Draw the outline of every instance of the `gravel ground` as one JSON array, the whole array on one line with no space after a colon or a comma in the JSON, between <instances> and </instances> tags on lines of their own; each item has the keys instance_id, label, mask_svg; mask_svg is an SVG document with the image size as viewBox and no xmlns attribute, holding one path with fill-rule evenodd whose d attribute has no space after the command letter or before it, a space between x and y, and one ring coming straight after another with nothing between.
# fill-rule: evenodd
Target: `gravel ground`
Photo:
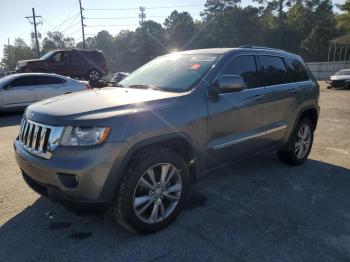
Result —
<instances>
[{"instance_id":1,"label":"gravel ground","mask_svg":"<svg viewBox=\"0 0 350 262\"><path fill-rule=\"evenodd\" d=\"M23 182L14 158L12 144L18 132L18 126L21 114L0 115L0 261L64 261L79 260L90 261L105 260L152 261L156 260L175 261L215 261L350 261L350 90L326 90L323 82L320 101L321 113L310 158L303 166L291 167L281 164L274 153L269 153L208 173L193 188L193 195L185 210L171 226L155 234L144 236L135 236L125 232L106 215L77 215L37 195Z\"/></svg>"}]
</instances>

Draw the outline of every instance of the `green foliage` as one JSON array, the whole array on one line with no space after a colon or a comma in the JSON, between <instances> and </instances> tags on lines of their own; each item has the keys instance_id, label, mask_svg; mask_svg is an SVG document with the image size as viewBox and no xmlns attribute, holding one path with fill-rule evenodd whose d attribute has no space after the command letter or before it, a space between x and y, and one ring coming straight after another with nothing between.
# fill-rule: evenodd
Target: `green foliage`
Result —
<instances>
[{"instance_id":1,"label":"green foliage","mask_svg":"<svg viewBox=\"0 0 350 262\"><path fill-rule=\"evenodd\" d=\"M37 55L34 50L33 50L26 44L22 38L16 38L13 45L10 45L10 47L6 45L4 47L4 56L1 62L3 68L10 71L14 70L17 62L19 60L23 60L36 58Z\"/></svg>"},{"instance_id":2,"label":"green foliage","mask_svg":"<svg viewBox=\"0 0 350 262\"><path fill-rule=\"evenodd\" d=\"M75 46L75 43L74 38L68 37L64 37L64 36L61 32L57 31L51 32L50 30L47 34L47 36L43 39L42 44L42 53L46 53L52 50L58 49L62 49L71 48Z\"/></svg>"},{"instance_id":3,"label":"green foliage","mask_svg":"<svg viewBox=\"0 0 350 262\"><path fill-rule=\"evenodd\" d=\"M339 9L344 12L336 17L337 21L337 25L340 31L344 31L345 32L350 33L350 0L346 0L346 1L344 4L340 5L338 5Z\"/></svg>"}]
</instances>

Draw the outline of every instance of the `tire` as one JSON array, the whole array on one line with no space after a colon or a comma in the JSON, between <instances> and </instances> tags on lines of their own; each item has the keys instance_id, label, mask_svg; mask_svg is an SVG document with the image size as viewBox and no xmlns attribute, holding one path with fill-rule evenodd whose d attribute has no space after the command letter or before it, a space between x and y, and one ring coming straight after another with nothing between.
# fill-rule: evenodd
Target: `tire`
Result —
<instances>
[{"instance_id":1,"label":"tire","mask_svg":"<svg viewBox=\"0 0 350 262\"><path fill-rule=\"evenodd\" d=\"M92 81L97 81L101 78L101 74L98 70L94 69L93 69L89 71L88 74L88 79Z\"/></svg>"},{"instance_id":2,"label":"tire","mask_svg":"<svg viewBox=\"0 0 350 262\"><path fill-rule=\"evenodd\" d=\"M129 170L125 174L118 191L115 196L111 206L111 213L115 220L127 230L133 233L141 233L146 234L155 232L165 227L175 220L179 214L187 198L190 188L190 179L189 172L183 159L173 151L160 147L155 147L139 153L134 157L129 166ZM168 182L160 183L163 168L168 171L163 173L167 174L165 181L170 177ZM141 204L140 199L150 199ZM153 169L153 179L146 173L152 173ZM151 182L153 181L159 182L159 186ZM174 192L174 188L181 191ZM165 165L169 165L168 170ZM143 184L145 179L147 183ZM148 186L151 185L152 189Z\"/></svg>"},{"instance_id":3,"label":"tire","mask_svg":"<svg viewBox=\"0 0 350 262\"><path fill-rule=\"evenodd\" d=\"M292 135L289 140L285 149L277 152L278 156L281 161L291 165L299 165L305 162L311 150L313 142L314 134L314 125L311 120L307 118L304 118L299 121ZM303 133L302 128L309 131L308 135L304 138L300 138ZM297 142L299 145L301 146L297 146Z\"/></svg>"}]
</instances>

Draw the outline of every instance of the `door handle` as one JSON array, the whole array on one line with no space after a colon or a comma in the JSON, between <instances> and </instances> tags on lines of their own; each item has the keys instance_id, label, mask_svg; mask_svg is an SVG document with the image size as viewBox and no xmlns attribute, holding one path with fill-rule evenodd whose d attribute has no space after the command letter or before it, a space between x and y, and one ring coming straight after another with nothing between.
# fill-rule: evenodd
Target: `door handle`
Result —
<instances>
[{"instance_id":1,"label":"door handle","mask_svg":"<svg viewBox=\"0 0 350 262\"><path fill-rule=\"evenodd\" d=\"M256 95L250 98L253 100L258 101L262 99L265 95Z\"/></svg>"},{"instance_id":2,"label":"door handle","mask_svg":"<svg viewBox=\"0 0 350 262\"><path fill-rule=\"evenodd\" d=\"M297 89L295 88L291 88L290 91L292 93L297 93Z\"/></svg>"}]
</instances>

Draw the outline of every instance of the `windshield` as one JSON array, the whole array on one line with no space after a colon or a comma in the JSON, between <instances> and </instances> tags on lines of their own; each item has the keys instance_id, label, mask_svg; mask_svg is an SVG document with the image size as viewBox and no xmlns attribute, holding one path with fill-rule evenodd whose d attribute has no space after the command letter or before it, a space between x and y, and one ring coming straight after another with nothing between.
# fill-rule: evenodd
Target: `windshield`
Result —
<instances>
[{"instance_id":1,"label":"windshield","mask_svg":"<svg viewBox=\"0 0 350 262\"><path fill-rule=\"evenodd\" d=\"M154 88L167 91L176 92L182 92L187 91L194 87L210 68L219 57L215 54L183 54L175 53L156 58L138 69L119 83L125 87L138 88Z\"/></svg>"},{"instance_id":2,"label":"windshield","mask_svg":"<svg viewBox=\"0 0 350 262\"><path fill-rule=\"evenodd\" d=\"M350 70L341 70L343 71L339 71L334 75L350 75Z\"/></svg>"},{"instance_id":3,"label":"windshield","mask_svg":"<svg viewBox=\"0 0 350 262\"><path fill-rule=\"evenodd\" d=\"M41 57L40 56L40 60L45 60L49 58L49 57L55 53L55 51L51 51L47 53Z\"/></svg>"}]
</instances>

